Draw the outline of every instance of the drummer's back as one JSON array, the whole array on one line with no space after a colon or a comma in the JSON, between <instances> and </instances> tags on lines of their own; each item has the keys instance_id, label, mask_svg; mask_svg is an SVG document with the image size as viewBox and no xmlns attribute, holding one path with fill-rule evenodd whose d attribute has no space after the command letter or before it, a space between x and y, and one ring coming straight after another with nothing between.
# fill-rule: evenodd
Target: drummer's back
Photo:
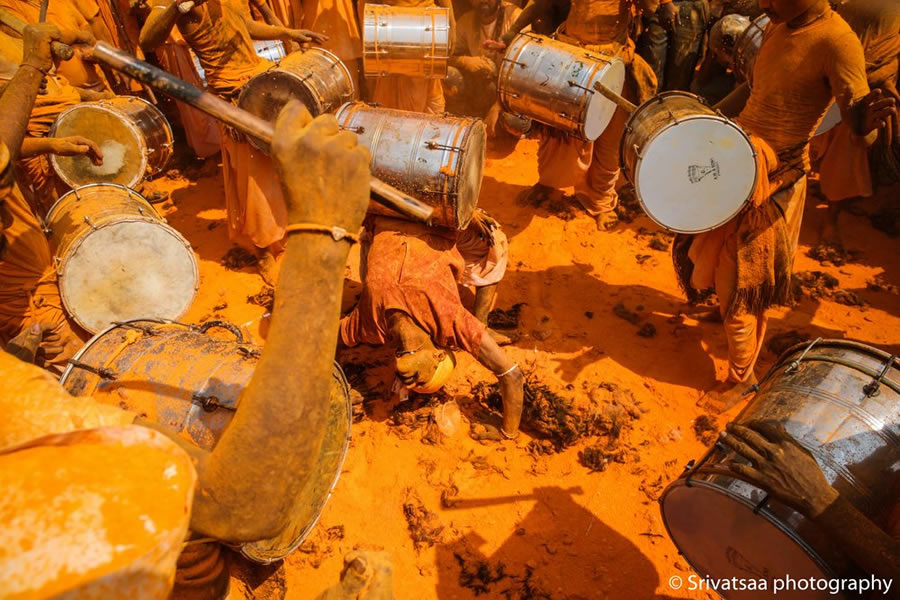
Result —
<instances>
[{"instance_id":1,"label":"drummer's back","mask_svg":"<svg viewBox=\"0 0 900 600\"><path fill-rule=\"evenodd\" d=\"M622 43L627 42L628 32L631 21L631 9L634 0L572 0L567 20L561 27L567 35L573 37L586 44L602 44L615 41Z\"/></svg>"}]
</instances>

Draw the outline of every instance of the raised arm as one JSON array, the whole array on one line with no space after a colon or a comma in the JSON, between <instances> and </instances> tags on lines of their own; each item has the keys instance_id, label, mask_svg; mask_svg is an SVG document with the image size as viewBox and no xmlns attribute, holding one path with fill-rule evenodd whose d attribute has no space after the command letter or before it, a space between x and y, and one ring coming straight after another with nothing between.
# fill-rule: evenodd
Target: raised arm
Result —
<instances>
[{"instance_id":1,"label":"raised arm","mask_svg":"<svg viewBox=\"0 0 900 600\"><path fill-rule=\"evenodd\" d=\"M153 0L149 3L150 10L139 36L139 45L145 53L153 52L167 40L173 28L181 16L188 13L192 7L191 0Z\"/></svg>"},{"instance_id":2,"label":"raised arm","mask_svg":"<svg viewBox=\"0 0 900 600\"><path fill-rule=\"evenodd\" d=\"M195 496L191 530L234 543L262 539L278 534L288 522L293 501L313 471L316 451L324 437L333 360L336 347L344 270L351 243L345 239L335 240L325 228L339 226L354 234L359 231L369 201L369 155L351 132L341 132L332 114L312 120L305 108L294 102L285 107L277 121L273 154L285 190L289 223L323 228L289 233L268 339L253 377L241 397L240 408L212 453L198 461L199 483Z\"/></svg>"},{"instance_id":3,"label":"raised arm","mask_svg":"<svg viewBox=\"0 0 900 600\"><path fill-rule=\"evenodd\" d=\"M508 45L516 35L524 29L529 26L540 16L544 14L548 14L552 8L552 0L529 0L529 2L511 26L508 32L502 36L501 41L504 46Z\"/></svg>"},{"instance_id":4,"label":"raised arm","mask_svg":"<svg viewBox=\"0 0 900 600\"><path fill-rule=\"evenodd\" d=\"M328 40L328 36L323 34L308 30L298 29L294 29L283 26L259 22L251 18L248 11L244 18L246 26L251 38L257 40L277 40L288 39L299 44L313 43L320 44Z\"/></svg>"},{"instance_id":5,"label":"raised arm","mask_svg":"<svg viewBox=\"0 0 900 600\"><path fill-rule=\"evenodd\" d=\"M713 107L729 118L734 118L740 114L747 102L750 96L750 86L745 82L736 87L732 92Z\"/></svg>"}]
</instances>

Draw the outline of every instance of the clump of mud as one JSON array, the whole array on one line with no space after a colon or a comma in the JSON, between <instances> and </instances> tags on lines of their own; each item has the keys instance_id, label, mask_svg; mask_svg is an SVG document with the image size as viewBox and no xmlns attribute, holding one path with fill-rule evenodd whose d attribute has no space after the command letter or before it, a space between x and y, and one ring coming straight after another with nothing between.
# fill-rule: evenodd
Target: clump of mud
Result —
<instances>
[{"instance_id":1,"label":"clump of mud","mask_svg":"<svg viewBox=\"0 0 900 600\"><path fill-rule=\"evenodd\" d=\"M811 248L806 255L824 265L830 264L836 266L841 266L856 259L859 255L859 252L846 250L840 244L823 243Z\"/></svg>"},{"instance_id":2,"label":"clump of mud","mask_svg":"<svg viewBox=\"0 0 900 600\"><path fill-rule=\"evenodd\" d=\"M843 305L857 307L864 307L868 304L855 292L839 289L839 280L832 275L819 271L805 271L797 273L792 276L792 282L793 292L795 297L805 296L814 299L828 299Z\"/></svg>"},{"instance_id":3,"label":"clump of mud","mask_svg":"<svg viewBox=\"0 0 900 600\"><path fill-rule=\"evenodd\" d=\"M222 265L231 270L239 270L248 267L252 267L257 265L259 261L258 257L243 248L237 246L230 248L220 261Z\"/></svg>"},{"instance_id":4,"label":"clump of mud","mask_svg":"<svg viewBox=\"0 0 900 600\"><path fill-rule=\"evenodd\" d=\"M519 321L521 310L525 303L516 303L509 309L505 310L497 308L489 312L487 323L488 327L495 329L517 329L519 325Z\"/></svg>"},{"instance_id":5,"label":"clump of mud","mask_svg":"<svg viewBox=\"0 0 900 600\"><path fill-rule=\"evenodd\" d=\"M628 186L619 191L618 198L618 203L615 209L616 214L619 220L625 223L630 223L643 214L643 211L637 198L633 188Z\"/></svg>"},{"instance_id":6,"label":"clump of mud","mask_svg":"<svg viewBox=\"0 0 900 600\"><path fill-rule=\"evenodd\" d=\"M718 425L715 419L709 415L701 414L695 420L692 428L698 440L707 445L712 445L718 437Z\"/></svg>"},{"instance_id":7,"label":"clump of mud","mask_svg":"<svg viewBox=\"0 0 900 600\"><path fill-rule=\"evenodd\" d=\"M502 598L506 600L552 600L552 596L541 588L535 580L534 569L526 564L524 573L520 574L510 572L505 564L500 561L492 563L479 556L471 556L463 552L454 552L454 557L460 568L458 580L459 585L472 591L475 596L488 595L492 598Z\"/></svg>"},{"instance_id":8,"label":"clump of mud","mask_svg":"<svg viewBox=\"0 0 900 600\"><path fill-rule=\"evenodd\" d=\"M635 325L640 324L641 318L639 314L628 309L624 304L620 302L613 307L613 311L615 315Z\"/></svg>"},{"instance_id":9,"label":"clump of mud","mask_svg":"<svg viewBox=\"0 0 900 600\"><path fill-rule=\"evenodd\" d=\"M867 289L871 291L889 293L895 295L900 295L900 289L898 286L885 282L881 276L877 276L867 281Z\"/></svg>"},{"instance_id":10,"label":"clump of mud","mask_svg":"<svg viewBox=\"0 0 900 600\"><path fill-rule=\"evenodd\" d=\"M412 489L407 489L407 499L403 506L404 515L407 521L411 539L412 539L417 550L440 543L445 527L440 521L437 515L427 509Z\"/></svg>"},{"instance_id":11,"label":"clump of mud","mask_svg":"<svg viewBox=\"0 0 900 600\"><path fill-rule=\"evenodd\" d=\"M247 303L260 306L266 309L266 311L271 312L274 305L275 289L267 285L263 285L259 292L256 294L247 296Z\"/></svg>"}]
</instances>

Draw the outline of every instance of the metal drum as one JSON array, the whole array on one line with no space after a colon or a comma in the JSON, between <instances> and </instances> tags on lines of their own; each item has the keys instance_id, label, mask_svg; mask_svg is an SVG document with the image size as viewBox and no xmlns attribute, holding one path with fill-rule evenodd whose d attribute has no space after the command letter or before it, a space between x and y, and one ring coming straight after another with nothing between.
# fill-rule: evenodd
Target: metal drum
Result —
<instances>
[{"instance_id":1,"label":"metal drum","mask_svg":"<svg viewBox=\"0 0 900 600\"><path fill-rule=\"evenodd\" d=\"M769 17L763 14L752 21L737 40L734 52L733 70L739 81L746 81L751 88L753 84L753 69L763 41L765 29L770 23ZM841 115L838 105L832 101L822 121L813 135L817 136L827 132L841 122Z\"/></svg>"},{"instance_id":2,"label":"metal drum","mask_svg":"<svg viewBox=\"0 0 900 600\"><path fill-rule=\"evenodd\" d=\"M53 168L62 181L72 188L94 183L114 183L134 188L145 177L153 176L164 169L172 155L173 136L171 127L163 114L154 106L142 98L122 96L109 99L79 104L61 112L49 131L49 137L82 136L95 142L103 152L103 165L94 165L88 156L62 156L51 154L50 161Z\"/></svg>"},{"instance_id":3,"label":"metal drum","mask_svg":"<svg viewBox=\"0 0 900 600\"><path fill-rule=\"evenodd\" d=\"M335 54L320 48L311 48L303 52L296 52L285 58L275 67L250 79L241 90L238 101L238 106L265 120L274 123L283 106L291 99L300 100L314 117L335 110L343 104L357 99L357 91L349 71ZM251 138L251 142L265 150L265 145Z\"/></svg>"},{"instance_id":4,"label":"metal drum","mask_svg":"<svg viewBox=\"0 0 900 600\"><path fill-rule=\"evenodd\" d=\"M285 49L283 42L279 40L255 40L253 44L255 52L259 57L270 62L277 63L288 55ZM200 79L205 86L207 81L206 79L205 70L202 66L199 59L195 53L191 51L191 56L196 70Z\"/></svg>"},{"instance_id":5,"label":"metal drum","mask_svg":"<svg viewBox=\"0 0 900 600\"><path fill-rule=\"evenodd\" d=\"M673 91L660 94L641 105L629 118L620 144L620 157L623 170L634 187L641 206L652 220L670 231L692 234L710 230L727 222L741 211L753 192L757 177L756 153L750 139L739 126L704 104L697 96L686 92Z\"/></svg>"},{"instance_id":6,"label":"metal drum","mask_svg":"<svg viewBox=\"0 0 900 600\"><path fill-rule=\"evenodd\" d=\"M91 339L72 360L59 381L73 395L86 396L136 412L144 419L158 424L205 450L212 450L239 406L240 394L249 381L260 357L260 348L244 342L238 328L225 322L212 321L200 326L154 320L136 320L112 326ZM326 433L312 475L296 499L290 524L284 532L272 539L243 545L240 552L252 560L265 564L284 558L297 548L313 528L336 483L349 445L351 421L349 388L340 366L334 363ZM213 336L208 331L220 327L231 332Z\"/></svg>"},{"instance_id":7,"label":"metal drum","mask_svg":"<svg viewBox=\"0 0 900 600\"><path fill-rule=\"evenodd\" d=\"M486 128L480 119L447 116L439 117L412 112L379 108L360 102L346 104L337 111L337 119L341 128L357 133L360 144L368 148L372 158L371 169L374 176L416 197L435 208L432 224L461 229L467 227L477 206L485 158ZM373 203L370 210L386 211ZM396 213L387 212L392 216L400 216Z\"/></svg>"},{"instance_id":8,"label":"metal drum","mask_svg":"<svg viewBox=\"0 0 900 600\"><path fill-rule=\"evenodd\" d=\"M50 208L45 223L58 273L61 298L67 312L85 330L95 333L116 322L142 317L178 319L188 310L195 296L199 282L197 261L189 243L159 215L144 198L132 190L116 184L94 184L74 189L63 196Z\"/></svg>"},{"instance_id":9,"label":"metal drum","mask_svg":"<svg viewBox=\"0 0 900 600\"><path fill-rule=\"evenodd\" d=\"M735 421L741 423L759 420L778 421L814 456L832 486L874 522L881 522L896 504L896 489L892 489L900 474L900 362L896 357L861 343L822 339L790 348L764 378L755 397ZM807 518L748 484L726 476L706 475L697 472L703 465L719 465L735 456L717 444L694 466L667 488L660 499L663 518L669 534L682 554L699 574L715 579L738 578L819 578L846 575L849 563ZM819 599L844 598L826 592L778 592L789 598ZM734 591L721 593L727 599L759 599L759 591Z\"/></svg>"},{"instance_id":10,"label":"metal drum","mask_svg":"<svg viewBox=\"0 0 900 600\"><path fill-rule=\"evenodd\" d=\"M763 14L752 21L736 41L734 53L733 71L739 81L745 81L752 87L753 71L758 54L762 45L765 30L771 22L767 15Z\"/></svg>"},{"instance_id":11,"label":"metal drum","mask_svg":"<svg viewBox=\"0 0 900 600\"><path fill-rule=\"evenodd\" d=\"M366 3L364 11L363 32L363 54L364 74L368 77L381 77L394 74L418 77L442 79L446 77L451 45L450 13L448 8L433 6L427 7L393 6Z\"/></svg>"},{"instance_id":12,"label":"metal drum","mask_svg":"<svg viewBox=\"0 0 900 600\"><path fill-rule=\"evenodd\" d=\"M580 47L531 33L521 33L511 42L501 64L498 82L498 89L501 105L507 112L528 117L560 130L577 135L588 141L593 141L601 135L608 125L616 109L616 105L594 90L593 83L600 82L616 93L621 93L625 80L625 65L621 59L586 50Z\"/></svg>"}]
</instances>

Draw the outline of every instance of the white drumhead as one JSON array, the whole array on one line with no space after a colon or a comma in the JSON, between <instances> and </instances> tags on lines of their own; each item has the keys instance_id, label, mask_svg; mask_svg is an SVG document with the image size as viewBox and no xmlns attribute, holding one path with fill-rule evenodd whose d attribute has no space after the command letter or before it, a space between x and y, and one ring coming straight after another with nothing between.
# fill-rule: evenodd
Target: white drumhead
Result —
<instances>
[{"instance_id":1,"label":"white drumhead","mask_svg":"<svg viewBox=\"0 0 900 600\"><path fill-rule=\"evenodd\" d=\"M756 179L756 162L752 144L737 126L720 117L702 116L677 122L661 130L647 142L635 167L635 186L639 200L648 216L663 227L678 233L698 233L712 229L727 222L741 210L752 192Z\"/></svg>"},{"instance_id":2,"label":"white drumhead","mask_svg":"<svg viewBox=\"0 0 900 600\"><path fill-rule=\"evenodd\" d=\"M103 226L88 233L63 260L60 278L60 291L67 310L80 325L94 334L115 322L141 318L177 319L184 315L192 303L198 284L197 264L192 250L177 232L165 224L145 221L123 221Z\"/></svg>"},{"instance_id":3,"label":"white drumhead","mask_svg":"<svg viewBox=\"0 0 900 600\"><path fill-rule=\"evenodd\" d=\"M702 581L702 576L720 580L733 577L745 581L750 580L782 578L789 575L794 580L829 577L813 556L796 539L763 514L755 514L748 502L729 495L710 485L695 481L690 487L676 483L665 492L661 504L662 515L669 534L678 549L700 576L694 576L696 581ZM801 591L781 590L776 597L795 600L844 599L844 595L832 595L825 591ZM729 600L755 600L772 595L773 581L767 581L767 591L719 591L720 595ZM686 573L681 576L685 586L690 584Z\"/></svg>"},{"instance_id":4,"label":"white drumhead","mask_svg":"<svg viewBox=\"0 0 900 600\"><path fill-rule=\"evenodd\" d=\"M825 133L829 131L839 124L842 120L839 107L835 102L832 102L815 133L814 137Z\"/></svg>"},{"instance_id":5,"label":"white drumhead","mask_svg":"<svg viewBox=\"0 0 900 600\"><path fill-rule=\"evenodd\" d=\"M598 92L594 91L589 97L584 123L584 136L586 140L593 141L599 137L607 127L613 116L617 107L614 103ZM591 87L595 81L599 81L617 94L621 94L624 85L626 72L624 62L620 59L616 58L605 67L599 71L596 77L591 80Z\"/></svg>"}]
</instances>

